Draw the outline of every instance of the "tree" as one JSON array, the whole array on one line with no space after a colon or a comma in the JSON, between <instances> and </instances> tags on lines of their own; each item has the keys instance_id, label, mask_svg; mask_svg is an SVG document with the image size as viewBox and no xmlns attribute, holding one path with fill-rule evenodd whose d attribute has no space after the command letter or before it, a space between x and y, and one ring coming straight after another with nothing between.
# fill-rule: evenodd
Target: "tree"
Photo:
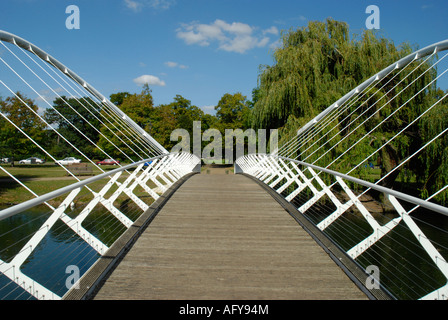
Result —
<instances>
[{"instance_id":1,"label":"tree","mask_svg":"<svg viewBox=\"0 0 448 320\"><path fill-rule=\"evenodd\" d=\"M51 148L51 152L56 158L61 157L72 156L77 152L74 146L89 158L93 158L99 151L96 145L100 135L99 131L100 125L98 110L91 108L96 105L91 98L76 99L63 96L55 99L53 103L53 108L46 109L44 115L45 120L56 129L59 134L52 133L53 140L53 144ZM65 141L68 140L71 144Z\"/></svg>"},{"instance_id":2,"label":"tree","mask_svg":"<svg viewBox=\"0 0 448 320\"><path fill-rule=\"evenodd\" d=\"M153 101L152 92L148 85L149 84L145 84L140 94L129 94L124 97L121 104L120 103L119 108L127 115L138 125L145 130L149 129L150 124L150 120L153 115L154 111L154 106Z\"/></svg>"},{"instance_id":3,"label":"tree","mask_svg":"<svg viewBox=\"0 0 448 320\"><path fill-rule=\"evenodd\" d=\"M412 171L422 172L416 176L419 182L421 194L425 198L433 194L448 184L448 135L444 134L429 145L419 156L414 158L410 165ZM445 97L441 104L437 105L437 107L426 114L419 125L418 135L422 140L422 144L432 140L444 130L448 127L448 99L446 98L448 90L445 92L439 89L435 92L432 103ZM437 195L435 199L441 203L448 204L448 193L446 190Z\"/></svg>"},{"instance_id":4,"label":"tree","mask_svg":"<svg viewBox=\"0 0 448 320\"><path fill-rule=\"evenodd\" d=\"M98 145L103 150L111 157L117 160L126 161L136 161L146 157L148 146L141 140L135 138L123 125L122 120L117 117L109 117L110 110L103 108L101 111L103 118L107 119L101 127L101 134L99 137ZM150 87L146 84L139 94L119 93L111 95L111 100L128 116L139 126L150 134L156 112L153 103L153 99Z\"/></svg>"},{"instance_id":5,"label":"tree","mask_svg":"<svg viewBox=\"0 0 448 320\"><path fill-rule=\"evenodd\" d=\"M364 80L397 60L410 51L408 47L404 47L402 51L397 50L393 43L384 39L378 39L372 32L367 31L358 42L349 38L349 28L346 23L327 19L327 22L311 22L305 27L283 33L282 38L282 46L274 52L275 65L271 66L263 66L259 78L259 85L258 100L255 104L253 115L253 126L263 128L274 128L283 127L287 122L299 119L299 124L304 124Z\"/></svg>"},{"instance_id":6,"label":"tree","mask_svg":"<svg viewBox=\"0 0 448 320\"><path fill-rule=\"evenodd\" d=\"M27 157L44 153L24 135L27 135L37 143L40 144L44 138L46 125L37 115L38 107L32 100L27 98L21 93L17 92L14 96L8 97L4 100L0 99L0 112L11 121L10 122L3 117L0 118L0 155L7 156L17 159L19 157Z\"/></svg>"},{"instance_id":7,"label":"tree","mask_svg":"<svg viewBox=\"0 0 448 320\"><path fill-rule=\"evenodd\" d=\"M257 87L252 90L252 100L247 102L250 109L254 109L253 108L257 102L258 102L260 93L260 89Z\"/></svg>"},{"instance_id":8,"label":"tree","mask_svg":"<svg viewBox=\"0 0 448 320\"><path fill-rule=\"evenodd\" d=\"M231 94L227 93L223 95L215 108L216 112L216 116L220 123L221 129L244 129L248 128L249 124L250 108L246 96L245 96L238 92L239 93Z\"/></svg>"},{"instance_id":9,"label":"tree","mask_svg":"<svg viewBox=\"0 0 448 320\"><path fill-rule=\"evenodd\" d=\"M155 107L155 115L149 132L153 137L155 139L168 150L171 150L176 143L170 140L170 136L173 131L178 128L177 121L173 108L172 104L163 104Z\"/></svg>"},{"instance_id":10,"label":"tree","mask_svg":"<svg viewBox=\"0 0 448 320\"><path fill-rule=\"evenodd\" d=\"M201 109L196 106L192 105L190 100L187 99L180 95L176 95L173 102L170 105L173 112L176 120L176 129L183 129L187 131L189 135L190 139L190 152L195 152L199 155L200 151L199 148L199 144L197 150L194 149L194 134L195 130L193 127L195 121L203 121L204 113ZM202 133L201 127L199 130ZM176 142L171 142L172 144Z\"/></svg>"},{"instance_id":11,"label":"tree","mask_svg":"<svg viewBox=\"0 0 448 320\"><path fill-rule=\"evenodd\" d=\"M244 143L243 143L245 131L249 127L250 123L249 122L251 109L250 109L248 100L245 96L238 92L234 94L225 93L222 97L215 108L218 121L217 128L221 133L224 138L223 141L224 154L226 154L226 162L231 163L236 160L237 152L237 147L244 147ZM241 143L237 145L238 138ZM251 136L250 138L256 139Z\"/></svg>"},{"instance_id":12,"label":"tree","mask_svg":"<svg viewBox=\"0 0 448 320\"><path fill-rule=\"evenodd\" d=\"M204 116L204 112L199 108L191 104L191 101L186 99L180 95L176 95L173 102L170 104L174 113L177 123L178 128L186 129L192 136L193 132L193 121L201 121L203 116Z\"/></svg>"},{"instance_id":13,"label":"tree","mask_svg":"<svg viewBox=\"0 0 448 320\"><path fill-rule=\"evenodd\" d=\"M292 29L282 34L282 46L274 52L274 65L261 67L257 96L252 115L252 123L255 128L279 128L281 141L287 141L295 136L297 130L329 106L365 80L412 52L411 47L405 43L396 48L392 41L380 37L371 30L365 31L362 35L351 38L347 23L327 19L325 22L310 22L307 26L296 30ZM421 147L427 134L422 131L441 124L434 119L426 118L435 126L418 124L407 126L414 118L428 108L436 95L436 88L434 84L422 92L419 90L435 78L437 72L429 67L429 63L424 63L417 72L411 73L413 67L406 68L401 72L396 71L381 81L377 88L382 88L376 92L368 92L363 101L368 101L359 109L349 109L354 112L347 118L337 117L326 129L322 130L308 143L306 148L297 151L297 156L309 162L345 173L380 148L379 153L369 160L381 165L381 176L386 178L381 182L384 186L393 187L402 169L410 170L422 181L430 181L427 175L435 173L434 165L437 161L434 155L426 159L424 163L429 172L423 175L422 162L418 163L414 160L390 174L391 169ZM353 174L363 175L364 166L359 166ZM329 141L327 133L333 126L335 133L330 136L335 138ZM383 145L402 130L401 134L383 148ZM391 118L386 117L393 111L400 109ZM402 88L406 88L406 92L395 97ZM361 120L370 116L371 120L365 123ZM323 136L327 137L314 145ZM399 109L405 102L407 107ZM350 121L352 126L346 127ZM358 118L362 113L364 118ZM421 62L414 62L416 66ZM313 153L319 148L319 152Z\"/></svg>"},{"instance_id":14,"label":"tree","mask_svg":"<svg viewBox=\"0 0 448 320\"><path fill-rule=\"evenodd\" d=\"M110 97L110 101L116 105L119 106L122 104L125 99L131 95L129 92L117 92L119 93L111 94Z\"/></svg>"}]
</instances>

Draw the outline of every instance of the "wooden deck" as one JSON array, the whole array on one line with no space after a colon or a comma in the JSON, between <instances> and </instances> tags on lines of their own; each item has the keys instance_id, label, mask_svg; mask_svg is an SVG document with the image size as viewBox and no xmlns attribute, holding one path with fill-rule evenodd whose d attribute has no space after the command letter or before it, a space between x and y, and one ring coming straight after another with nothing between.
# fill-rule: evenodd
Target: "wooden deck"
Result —
<instances>
[{"instance_id":1,"label":"wooden deck","mask_svg":"<svg viewBox=\"0 0 448 320\"><path fill-rule=\"evenodd\" d=\"M303 228L285 210L280 204L257 183L245 176L225 173L224 169L218 170L212 169L191 177L176 191L107 279L96 294L95 299L111 300L144 299L196 300L271 299L295 300L312 299L366 299L367 297Z\"/></svg>"}]
</instances>

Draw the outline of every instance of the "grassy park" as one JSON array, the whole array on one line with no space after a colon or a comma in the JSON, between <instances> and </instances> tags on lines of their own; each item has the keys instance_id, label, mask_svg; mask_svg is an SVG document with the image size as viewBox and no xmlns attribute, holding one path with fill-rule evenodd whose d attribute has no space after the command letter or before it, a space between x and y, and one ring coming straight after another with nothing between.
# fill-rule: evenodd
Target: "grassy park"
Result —
<instances>
[{"instance_id":1,"label":"grassy park","mask_svg":"<svg viewBox=\"0 0 448 320\"><path fill-rule=\"evenodd\" d=\"M12 167L9 163L8 165L2 165L9 173L13 175L27 187L37 194L42 195L77 182L73 176L68 175L67 171L63 168L59 166L47 164L41 165L16 165ZM35 197L32 194L17 182L12 179L4 170L0 170L0 206L8 206L17 204ZM98 168L91 164L87 164L90 170L88 175L79 175L76 177L80 180L103 173ZM93 191L98 192L107 183L108 179L103 179L88 185ZM87 190L82 190L77 199L78 202L92 198L91 193ZM100 168L106 172L110 170L117 169L117 166L103 166ZM124 181L129 174L123 173L118 181ZM64 197L55 199L50 203L55 204L60 202ZM138 195L144 192L138 187L134 191ZM118 187L114 185L109 192L110 193Z\"/></svg>"}]
</instances>

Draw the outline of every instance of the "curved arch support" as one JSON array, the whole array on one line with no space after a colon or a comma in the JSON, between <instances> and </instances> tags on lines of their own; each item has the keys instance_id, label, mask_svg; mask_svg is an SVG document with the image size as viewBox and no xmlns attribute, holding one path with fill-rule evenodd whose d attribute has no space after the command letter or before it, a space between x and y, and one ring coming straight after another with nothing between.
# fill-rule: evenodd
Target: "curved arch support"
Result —
<instances>
[{"instance_id":1,"label":"curved arch support","mask_svg":"<svg viewBox=\"0 0 448 320\"><path fill-rule=\"evenodd\" d=\"M74 72L49 54L35 45L24 39L6 31L0 30L0 40L3 41L8 42L32 53L44 61L54 66L64 74L72 79L103 103L107 104L108 107L112 109L125 121L146 139L148 139L153 145L157 147L161 154L165 154L169 152L153 138L122 111L114 104L92 86Z\"/></svg>"}]
</instances>

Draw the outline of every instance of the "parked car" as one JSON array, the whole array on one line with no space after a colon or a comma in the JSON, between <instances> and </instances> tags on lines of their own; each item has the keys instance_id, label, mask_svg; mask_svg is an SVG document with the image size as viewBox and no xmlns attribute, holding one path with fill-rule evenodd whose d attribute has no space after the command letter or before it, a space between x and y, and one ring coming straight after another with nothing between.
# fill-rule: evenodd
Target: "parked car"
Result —
<instances>
[{"instance_id":1,"label":"parked car","mask_svg":"<svg viewBox=\"0 0 448 320\"><path fill-rule=\"evenodd\" d=\"M31 158L24 159L19 161L19 164L41 164L45 163L45 161L39 158L35 157L29 157Z\"/></svg>"},{"instance_id":2,"label":"parked car","mask_svg":"<svg viewBox=\"0 0 448 320\"><path fill-rule=\"evenodd\" d=\"M1 158L0 161L0 163L9 163L13 160L10 158Z\"/></svg>"},{"instance_id":3,"label":"parked car","mask_svg":"<svg viewBox=\"0 0 448 320\"><path fill-rule=\"evenodd\" d=\"M56 164L66 165L69 165L79 163L81 163L81 160L73 157L67 157L62 160L58 160L57 159Z\"/></svg>"},{"instance_id":4,"label":"parked car","mask_svg":"<svg viewBox=\"0 0 448 320\"><path fill-rule=\"evenodd\" d=\"M121 163L117 160L111 159L104 159L104 160L96 162L97 165L118 165Z\"/></svg>"}]
</instances>

